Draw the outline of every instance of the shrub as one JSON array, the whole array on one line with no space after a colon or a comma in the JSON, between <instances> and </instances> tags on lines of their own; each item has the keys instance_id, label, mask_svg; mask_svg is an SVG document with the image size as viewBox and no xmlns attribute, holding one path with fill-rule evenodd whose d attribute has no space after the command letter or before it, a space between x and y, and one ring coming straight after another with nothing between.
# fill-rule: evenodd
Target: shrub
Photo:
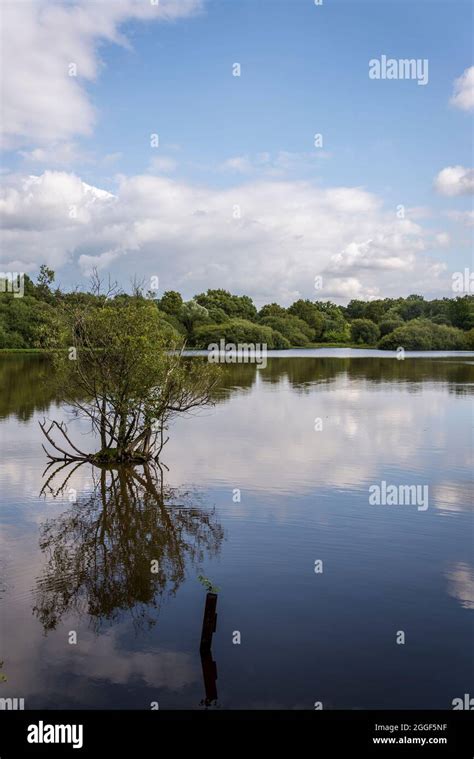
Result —
<instances>
[{"instance_id":1,"label":"shrub","mask_svg":"<svg viewBox=\"0 0 474 759\"><path fill-rule=\"evenodd\" d=\"M297 317L287 314L284 316L270 316L262 318L260 324L268 326L277 331L287 339L292 346L307 346L310 342L314 332L305 321Z\"/></svg>"},{"instance_id":2,"label":"shrub","mask_svg":"<svg viewBox=\"0 0 474 759\"><path fill-rule=\"evenodd\" d=\"M342 343L350 341L350 329L348 324L344 324L341 328L337 329L329 329L325 331L323 339L324 342L335 343Z\"/></svg>"},{"instance_id":3,"label":"shrub","mask_svg":"<svg viewBox=\"0 0 474 759\"><path fill-rule=\"evenodd\" d=\"M275 333L271 327L259 324L255 324L249 321L242 319L230 319L220 324L205 324L200 326L195 329L194 338L194 346L200 348L207 349L210 344L217 343L222 339L227 343L254 343L266 344L268 349L272 349L276 347L280 347L282 336Z\"/></svg>"},{"instance_id":4,"label":"shrub","mask_svg":"<svg viewBox=\"0 0 474 759\"><path fill-rule=\"evenodd\" d=\"M221 308L217 307L209 308L209 320L213 323L219 324L230 319L229 315Z\"/></svg>"},{"instance_id":5,"label":"shrub","mask_svg":"<svg viewBox=\"0 0 474 759\"><path fill-rule=\"evenodd\" d=\"M380 333L382 337L392 332L399 327L404 326L404 321L399 317L397 318L386 318L381 321L379 325Z\"/></svg>"},{"instance_id":6,"label":"shrub","mask_svg":"<svg viewBox=\"0 0 474 759\"><path fill-rule=\"evenodd\" d=\"M259 318L262 319L271 316L281 316L283 317L287 315L287 312L285 308L276 303L271 303L263 306L258 313Z\"/></svg>"},{"instance_id":7,"label":"shrub","mask_svg":"<svg viewBox=\"0 0 474 759\"><path fill-rule=\"evenodd\" d=\"M220 308L232 318L253 319L257 317L257 310L249 296L241 296L233 295L229 292L223 289L208 289L207 292L196 295L194 300L200 305L209 310L213 308Z\"/></svg>"},{"instance_id":8,"label":"shrub","mask_svg":"<svg viewBox=\"0 0 474 759\"><path fill-rule=\"evenodd\" d=\"M166 291L158 302L160 310L172 316L179 316L183 303L182 297L179 292L173 291Z\"/></svg>"},{"instance_id":9,"label":"shrub","mask_svg":"<svg viewBox=\"0 0 474 759\"><path fill-rule=\"evenodd\" d=\"M471 328L471 329L464 333L465 337L465 350L474 350L474 328Z\"/></svg>"},{"instance_id":10,"label":"shrub","mask_svg":"<svg viewBox=\"0 0 474 759\"><path fill-rule=\"evenodd\" d=\"M23 348L28 347L23 337L17 332L7 332L0 324L0 349Z\"/></svg>"},{"instance_id":11,"label":"shrub","mask_svg":"<svg viewBox=\"0 0 474 759\"><path fill-rule=\"evenodd\" d=\"M277 330L273 330L273 342L274 340L273 348L281 350L284 349L288 349L292 347L290 341Z\"/></svg>"},{"instance_id":12,"label":"shrub","mask_svg":"<svg viewBox=\"0 0 474 759\"><path fill-rule=\"evenodd\" d=\"M314 303L309 300L300 299L292 304L288 309L288 313L306 322L312 330L312 333L310 337L311 340L316 340L322 337L325 324L324 317L317 303Z\"/></svg>"},{"instance_id":13,"label":"shrub","mask_svg":"<svg viewBox=\"0 0 474 759\"><path fill-rule=\"evenodd\" d=\"M160 310L158 313L159 318L164 324L169 325L172 329L171 333L168 329L168 334L174 339L178 338L181 334L181 337L187 337L187 331L185 327L182 323L177 317L167 313L165 313ZM165 330L168 328L164 326Z\"/></svg>"},{"instance_id":14,"label":"shrub","mask_svg":"<svg viewBox=\"0 0 474 759\"><path fill-rule=\"evenodd\" d=\"M385 336L380 340L378 348L388 350L396 350L400 345L406 350L458 350L463 349L466 343L466 334L457 328L436 324L424 319L415 319Z\"/></svg>"},{"instance_id":15,"label":"shrub","mask_svg":"<svg viewBox=\"0 0 474 759\"><path fill-rule=\"evenodd\" d=\"M354 343L371 345L376 343L380 336L380 331L377 325L369 319L354 319L351 324L350 329L351 339Z\"/></svg>"}]
</instances>

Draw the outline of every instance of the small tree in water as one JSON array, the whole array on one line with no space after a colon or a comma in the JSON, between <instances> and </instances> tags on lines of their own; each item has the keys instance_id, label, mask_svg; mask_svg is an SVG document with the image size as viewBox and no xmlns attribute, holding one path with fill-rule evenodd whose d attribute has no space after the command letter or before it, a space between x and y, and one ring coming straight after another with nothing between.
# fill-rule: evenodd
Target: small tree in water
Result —
<instances>
[{"instance_id":1,"label":"small tree in water","mask_svg":"<svg viewBox=\"0 0 474 759\"><path fill-rule=\"evenodd\" d=\"M79 414L88 418L100 440L100 450L93 454L85 454L73 444L64 425L53 421L48 428L44 422L41 427L50 444L60 456L47 453L52 460L89 460L98 464L137 463L157 458L165 442L164 435L173 416L212 403L212 395L218 380L218 368L200 359L185 359L182 354L183 344L180 338L169 325L161 319L155 304L141 297L106 300L100 308L81 309L70 315L72 343L67 356L59 359L70 364L72 397L67 399ZM69 450L58 443L58 436L69 445Z\"/></svg>"}]
</instances>

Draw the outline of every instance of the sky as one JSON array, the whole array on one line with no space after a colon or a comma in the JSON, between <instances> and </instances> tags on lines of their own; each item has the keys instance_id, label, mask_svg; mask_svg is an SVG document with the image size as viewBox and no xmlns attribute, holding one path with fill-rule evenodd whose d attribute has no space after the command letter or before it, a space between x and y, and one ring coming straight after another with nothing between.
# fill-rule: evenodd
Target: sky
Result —
<instances>
[{"instance_id":1,"label":"sky","mask_svg":"<svg viewBox=\"0 0 474 759\"><path fill-rule=\"evenodd\" d=\"M371 0L367 2L321 0L0 0L2 45L0 110L2 119L0 272L25 272L34 277L43 262L54 269L60 286L85 288L93 268L128 289L133 279L181 292L186 299L211 287L252 295L257 305L274 301L286 306L299 297L347 303L351 298L399 297L415 292L430 297L453 296L453 274L472 268L472 234L474 69L472 57L473 8L469 0ZM414 60L414 68L399 66L401 60ZM372 75L379 62L379 79Z\"/></svg>"}]
</instances>

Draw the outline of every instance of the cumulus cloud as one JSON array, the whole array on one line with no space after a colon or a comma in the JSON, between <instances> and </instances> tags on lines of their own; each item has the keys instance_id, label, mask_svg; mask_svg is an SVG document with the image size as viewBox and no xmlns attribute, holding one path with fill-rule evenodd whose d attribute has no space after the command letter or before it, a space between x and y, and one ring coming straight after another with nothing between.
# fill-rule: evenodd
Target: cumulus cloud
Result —
<instances>
[{"instance_id":1,"label":"cumulus cloud","mask_svg":"<svg viewBox=\"0 0 474 759\"><path fill-rule=\"evenodd\" d=\"M84 164L92 161L92 158L82 151L75 142L65 141L64 142L54 143L46 147L38 147L29 151L18 151L27 164L41 164L50 167L69 166L80 161Z\"/></svg>"},{"instance_id":2,"label":"cumulus cloud","mask_svg":"<svg viewBox=\"0 0 474 759\"><path fill-rule=\"evenodd\" d=\"M177 162L172 158L165 156L161 156L159 157L154 157L150 162L148 170L151 173L161 173L165 174L169 173L173 173L177 167Z\"/></svg>"},{"instance_id":3,"label":"cumulus cloud","mask_svg":"<svg viewBox=\"0 0 474 759\"><path fill-rule=\"evenodd\" d=\"M331 153L321 150L309 152L301 152L279 151L274 154L267 152L260 152L253 156L247 155L240 155L229 158L219 164L218 169L225 172L240 174L262 174L266 176L281 177L292 172L298 172L301 176L303 172L313 169L316 161L329 158Z\"/></svg>"},{"instance_id":4,"label":"cumulus cloud","mask_svg":"<svg viewBox=\"0 0 474 759\"><path fill-rule=\"evenodd\" d=\"M155 175L119 177L115 194L90 186L74 174L48 170L40 176L9 176L0 198L0 214L3 219L5 260L1 270L13 270L34 271L43 261L56 268L72 263L84 275L94 267L111 270L114 277L126 282L134 273L144 277L158 274L166 289L179 289L189 295L208 287L222 287L248 293L258 300L278 300L284 304L300 296L326 298L372 297L405 288L410 273L409 287L431 280L443 271L422 255L431 236L418 224L385 212L378 197L360 188L339 187L324 189L305 181L252 181L224 190L198 186ZM314 282L316 275L323 275L323 289L315 293Z\"/></svg>"},{"instance_id":5,"label":"cumulus cloud","mask_svg":"<svg viewBox=\"0 0 474 759\"><path fill-rule=\"evenodd\" d=\"M439 172L434 181L434 186L438 193L447 196L453 196L474 194L474 170L458 165L445 168Z\"/></svg>"},{"instance_id":6,"label":"cumulus cloud","mask_svg":"<svg viewBox=\"0 0 474 759\"><path fill-rule=\"evenodd\" d=\"M102 66L97 46L104 41L126 45L127 41L120 32L120 27L126 20L170 20L191 14L201 8L201 0L161 0L157 5L141 0L115 0L108 2L80 0L73 4L66 4L41 0L2 3L2 17L1 39L3 51L2 98L3 141L5 146L13 148L31 144L42 146L64 140L69 141L73 136L91 134L96 116L84 85L96 79Z\"/></svg>"},{"instance_id":7,"label":"cumulus cloud","mask_svg":"<svg viewBox=\"0 0 474 759\"><path fill-rule=\"evenodd\" d=\"M454 91L450 103L454 106L463 110L469 111L474 109L474 66L465 69L462 75L454 81Z\"/></svg>"},{"instance_id":8,"label":"cumulus cloud","mask_svg":"<svg viewBox=\"0 0 474 759\"><path fill-rule=\"evenodd\" d=\"M460 211L451 210L444 213L449 218L464 225L465 226L470 227L474 226L474 210Z\"/></svg>"}]
</instances>

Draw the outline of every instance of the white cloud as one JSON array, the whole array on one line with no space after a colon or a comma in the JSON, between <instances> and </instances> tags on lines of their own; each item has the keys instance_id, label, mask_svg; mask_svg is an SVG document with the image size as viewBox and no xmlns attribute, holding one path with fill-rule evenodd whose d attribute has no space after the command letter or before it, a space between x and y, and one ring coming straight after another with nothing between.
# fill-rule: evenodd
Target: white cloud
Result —
<instances>
[{"instance_id":1,"label":"white cloud","mask_svg":"<svg viewBox=\"0 0 474 759\"><path fill-rule=\"evenodd\" d=\"M249 182L226 190L201 187L154 175L119 177L115 195L87 184L74 174L50 170L38 177L8 176L0 198L0 214L3 224L3 249L7 254L1 270L34 271L43 261L57 269L69 263L78 266L78 275L94 268L110 269L114 277L126 283L135 273L142 277L158 273L165 289L174 288L190 295L208 287L222 287L251 294L259 301L270 299L286 303L300 296L324 298L371 297L382 294L406 292L418 283L423 289L444 271L423 253L432 237L416 223L384 211L380 199L363 189L345 187L324 189L308 182L270 181ZM314 276L323 274L323 290L314 291ZM240 208L241 218L235 218L236 207Z\"/></svg>"},{"instance_id":2,"label":"white cloud","mask_svg":"<svg viewBox=\"0 0 474 759\"><path fill-rule=\"evenodd\" d=\"M273 155L268 152L260 152L253 156L245 155L240 155L229 158L222 162L217 168L221 171L242 174L262 174L266 176L281 177L292 172L297 172L301 175L304 170L312 169L315 161L323 159L330 158L330 154L322 150L318 150L311 152L299 152L279 151Z\"/></svg>"},{"instance_id":3,"label":"white cloud","mask_svg":"<svg viewBox=\"0 0 474 759\"><path fill-rule=\"evenodd\" d=\"M445 212L445 215L451 219L464 225L468 227L474 226L474 210L462 211L449 210Z\"/></svg>"},{"instance_id":4,"label":"white cloud","mask_svg":"<svg viewBox=\"0 0 474 759\"><path fill-rule=\"evenodd\" d=\"M459 165L445 168L439 172L434 181L434 186L438 193L447 196L455 196L474 193L474 170Z\"/></svg>"},{"instance_id":5,"label":"white cloud","mask_svg":"<svg viewBox=\"0 0 474 759\"><path fill-rule=\"evenodd\" d=\"M80 161L83 164L92 162L92 158L83 152L75 142L65 141L64 142L54 143L46 147L38 147L30 151L18 151L27 164L41 164L48 167L69 166Z\"/></svg>"},{"instance_id":6,"label":"white cloud","mask_svg":"<svg viewBox=\"0 0 474 759\"><path fill-rule=\"evenodd\" d=\"M126 45L127 41L119 32L121 24L130 19L156 20L169 20L188 15L201 8L201 0L163 0L157 5L141 0L111 0L105 3L92 0L78 0L74 5L40 0L22 0L18 2L2 3L2 17L1 40L3 50L2 99L3 142L6 147L18 147L32 144L41 146L70 140L74 135L90 135L95 122L95 114L84 85L96 79L102 65L98 53L98 45L104 41Z\"/></svg>"},{"instance_id":7,"label":"white cloud","mask_svg":"<svg viewBox=\"0 0 474 759\"><path fill-rule=\"evenodd\" d=\"M227 159L219 165L219 169L223 171L228 171L240 173L250 173L253 169L253 165L251 161L248 156L237 156Z\"/></svg>"},{"instance_id":8,"label":"white cloud","mask_svg":"<svg viewBox=\"0 0 474 759\"><path fill-rule=\"evenodd\" d=\"M435 241L438 246L442 247L446 247L450 245L451 241L449 234L445 232L440 232L435 235Z\"/></svg>"},{"instance_id":9,"label":"white cloud","mask_svg":"<svg viewBox=\"0 0 474 759\"><path fill-rule=\"evenodd\" d=\"M111 263L118 258L118 257L126 252L121 248L119 247L115 249L106 251L105 252L95 256L87 255L83 254L79 256L78 263L81 270L84 276L90 276L94 270L101 271L109 267Z\"/></svg>"},{"instance_id":10,"label":"white cloud","mask_svg":"<svg viewBox=\"0 0 474 759\"><path fill-rule=\"evenodd\" d=\"M100 158L92 151L84 151L75 141L60 141L41 147L37 147L32 150L22 150L18 151L24 162L25 167L33 167L38 171L41 166L46 169L57 168L68 168L78 164L82 166L88 165L108 167L119 161L122 157L122 153L118 152L107 154Z\"/></svg>"},{"instance_id":11,"label":"white cloud","mask_svg":"<svg viewBox=\"0 0 474 759\"><path fill-rule=\"evenodd\" d=\"M465 69L462 75L454 81L454 92L450 102L455 107L468 111L474 109L474 66Z\"/></svg>"},{"instance_id":12,"label":"white cloud","mask_svg":"<svg viewBox=\"0 0 474 759\"><path fill-rule=\"evenodd\" d=\"M161 173L165 174L174 172L177 167L177 161L169 157L163 156L155 156L150 162L148 171L151 173Z\"/></svg>"}]
</instances>

